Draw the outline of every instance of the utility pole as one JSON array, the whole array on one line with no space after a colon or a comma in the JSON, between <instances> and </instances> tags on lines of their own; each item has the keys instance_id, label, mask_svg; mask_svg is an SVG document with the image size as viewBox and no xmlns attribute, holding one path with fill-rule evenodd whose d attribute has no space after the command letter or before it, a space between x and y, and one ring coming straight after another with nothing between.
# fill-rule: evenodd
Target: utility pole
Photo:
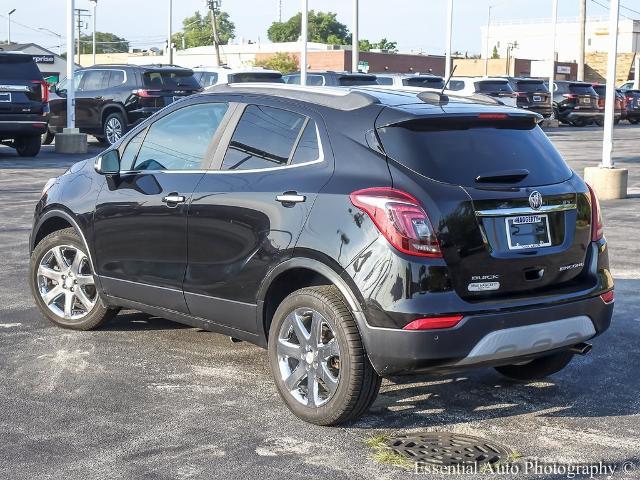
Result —
<instances>
[{"instance_id":1,"label":"utility pole","mask_svg":"<svg viewBox=\"0 0 640 480\"><path fill-rule=\"evenodd\" d=\"M580 0L579 28L579 43L578 64L577 81L584 81L585 63L585 45L586 23L586 0Z\"/></svg>"},{"instance_id":2,"label":"utility pole","mask_svg":"<svg viewBox=\"0 0 640 480\"><path fill-rule=\"evenodd\" d=\"M16 10L15 8L8 12L7 19L7 44L11 45L11 16Z\"/></svg>"},{"instance_id":3,"label":"utility pole","mask_svg":"<svg viewBox=\"0 0 640 480\"><path fill-rule=\"evenodd\" d=\"M67 56L66 60L67 70L67 96L66 100L67 122L67 128L75 128L75 103L74 66L73 56L74 42L74 0L67 0Z\"/></svg>"},{"instance_id":4,"label":"utility pole","mask_svg":"<svg viewBox=\"0 0 640 480\"><path fill-rule=\"evenodd\" d=\"M221 0L208 0L211 18L212 32L212 38L214 46L216 62L216 66L221 66L220 50L219 46L220 42L218 32L216 16L217 12L215 11L221 8Z\"/></svg>"},{"instance_id":5,"label":"utility pole","mask_svg":"<svg viewBox=\"0 0 640 480\"><path fill-rule=\"evenodd\" d=\"M451 73L452 63L451 55L452 37L453 6L453 0L448 0L447 13L446 45L446 51L445 58L446 56L445 75L444 79L449 79Z\"/></svg>"},{"instance_id":6,"label":"utility pole","mask_svg":"<svg viewBox=\"0 0 640 480\"><path fill-rule=\"evenodd\" d=\"M358 30L359 24L359 0L353 0L353 16L352 23L353 21L352 34L352 72L358 72L359 56L359 34Z\"/></svg>"},{"instance_id":7,"label":"utility pole","mask_svg":"<svg viewBox=\"0 0 640 480\"><path fill-rule=\"evenodd\" d=\"M278 22L281 23L282 21L282 0L278 0L278 11L277 9L278 16L277 14Z\"/></svg>"},{"instance_id":8,"label":"utility pole","mask_svg":"<svg viewBox=\"0 0 640 480\"><path fill-rule=\"evenodd\" d=\"M93 5L93 28L92 41L93 63L95 66L96 62L96 19L97 1L99 0L90 0Z\"/></svg>"},{"instance_id":9,"label":"utility pole","mask_svg":"<svg viewBox=\"0 0 640 480\"><path fill-rule=\"evenodd\" d=\"M489 41L490 36L491 14L492 5L489 5L488 10L488 15L486 33L485 60L484 69L484 73L485 77L488 77L488 73L489 57L490 56L489 49L490 39Z\"/></svg>"},{"instance_id":10,"label":"utility pole","mask_svg":"<svg viewBox=\"0 0 640 480\"><path fill-rule=\"evenodd\" d=\"M608 52L607 77L605 103L604 135L603 138L603 154L601 167L610 169L614 168L614 162L612 157L613 147L613 135L615 96L617 56L618 36L619 14L619 0L611 0L610 7L609 42Z\"/></svg>"},{"instance_id":11,"label":"utility pole","mask_svg":"<svg viewBox=\"0 0 640 480\"><path fill-rule=\"evenodd\" d=\"M88 11L87 9L75 9L77 20L77 32L78 36L77 41L77 62L80 66L81 62L81 31L83 24L83 17L85 18L89 17ZM71 56L72 61L74 56Z\"/></svg>"},{"instance_id":12,"label":"utility pole","mask_svg":"<svg viewBox=\"0 0 640 480\"><path fill-rule=\"evenodd\" d=\"M555 64L556 56L556 40L557 20L558 0L552 0L552 45L551 52L549 84L549 89L551 93L550 98L551 107L553 108L554 95L555 87L555 72L556 68Z\"/></svg>"},{"instance_id":13,"label":"utility pole","mask_svg":"<svg viewBox=\"0 0 640 480\"><path fill-rule=\"evenodd\" d=\"M173 63L172 35L172 0L169 0L168 9L169 7L168 16L167 50L168 56L168 64L172 65Z\"/></svg>"},{"instance_id":14,"label":"utility pole","mask_svg":"<svg viewBox=\"0 0 640 480\"><path fill-rule=\"evenodd\" d=\"M308 0L302 0L301 30L301 40L302 46L301 50L300 67L300 85L307 85L307 51L308 29Z\"/></svg>"}]
</instances>

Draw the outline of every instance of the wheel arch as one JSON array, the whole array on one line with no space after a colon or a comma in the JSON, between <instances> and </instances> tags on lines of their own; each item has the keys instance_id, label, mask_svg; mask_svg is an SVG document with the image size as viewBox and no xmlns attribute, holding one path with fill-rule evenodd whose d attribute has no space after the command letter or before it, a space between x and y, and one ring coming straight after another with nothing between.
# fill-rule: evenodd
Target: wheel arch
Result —
<instances>
[{"instance_id":1,"label":"wheel arch","mask_svg":"<svg viewBox=\"0 0 640 480\"><path fill-rule=\"evenodd\" d=\"M104 131L104 123L108 115L112 113L119 113L123 116L124 126L125 130L128 126L128 120L125 108L120 104L115 103L111 103L103 106L101 114L101 122L100 126Z\"/></svg>"}]
</instances>

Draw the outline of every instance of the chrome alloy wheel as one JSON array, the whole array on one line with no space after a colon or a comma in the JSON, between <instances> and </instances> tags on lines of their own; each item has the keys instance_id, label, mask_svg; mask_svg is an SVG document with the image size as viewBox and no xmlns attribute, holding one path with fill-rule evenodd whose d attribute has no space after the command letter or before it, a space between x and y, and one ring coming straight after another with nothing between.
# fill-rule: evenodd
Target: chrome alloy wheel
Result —
<instances>
[{"instance_id":1,"label":"chrome alloy wheel","mask_svg":"<svg viewBox=\"0 0 640 480\"><path fill-rule=\"evenodd\" d=\"M37 284L40 295L44 303L54 314L67 320L80 320L91 312L97 300L97 292L89 260L86 254L74 246L64 245L51 248L42 258L38 267L37 276Z\"/></svg>"},{"instance_id":2,"label":"chrome alloy wheel","mask_svg":"<svg viewBox=\"0 0 640 480\"><path fill-rule=\"evenodd\" d=\"M318 407L329 401L337 389L340 378L340 349L332 327L319 312L308 308L298 308L288 315L281 326L276 347L277 359L282 380L286 388L295 399L302 404L311 407Z\"/></svg>"},{"instance_id":3,"label":"chrome alloy wheel","mask_svg":"<svg viewBox=\"0 0 640 480\"><path fill-rule=\"evenodd\" d=\"M122 137L123 132L123 128L121 123L119 119L115 117L111 117L108 121L105 127L105 134L109 144L113 145L115 143Z\"/></svg>"}]
</instances>

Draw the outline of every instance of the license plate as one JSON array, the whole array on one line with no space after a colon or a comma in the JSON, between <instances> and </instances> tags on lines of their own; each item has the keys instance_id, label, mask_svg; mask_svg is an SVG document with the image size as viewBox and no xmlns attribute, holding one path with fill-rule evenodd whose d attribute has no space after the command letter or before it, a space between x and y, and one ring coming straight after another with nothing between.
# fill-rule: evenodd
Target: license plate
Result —
<instances>
[{"instance_id":1,"label":"license plate","mask_svg":"<svg viewBox=\"0 0 640 480\"><path fill-rule=\"evenodd\" d=\"M533 97L533 101L536 102L540 102L542 101L542 97L538 95L534 95Z\"/></svg>"},{"instance_id":2,"label":"license plate","mask_svg":"<svg viewBox=\"0 0 640 480\"><path fill-rule=\"evenodd\" d=\"M1 93L0 94L0 102L7 103L11 102L11 93L7 92L3 92Z\"/></svg>"},{"instance_id":3,"label":"license plate","mask_svg":"<svg viewBox=\"0 0 640 480\"><path fill-rule=\"evenodd\" d=\"M591 99L589 98L581 98L580 101L581 103L586 104L591 104Z\"/></svg>"},{"instance_id":4,"label":"license plate","mask_svg":"<svg viewBox=\"0 0 640 480\"><path fill-rule=\"evenodd\" d=\"M548 215L525 215L505 218L508 246L510 250L515 250L530 249L551 246L551 242L549 226Z\"/></svg>"}]
</instances>

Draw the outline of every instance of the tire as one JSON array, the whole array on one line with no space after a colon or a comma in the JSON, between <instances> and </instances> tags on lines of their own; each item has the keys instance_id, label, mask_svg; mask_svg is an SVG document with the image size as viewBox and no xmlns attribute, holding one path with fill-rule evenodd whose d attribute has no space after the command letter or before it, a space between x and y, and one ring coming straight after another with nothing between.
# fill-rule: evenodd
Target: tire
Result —
<instances>
[{"instance_id":1,"label":"tire","mask_svg":"<svg viewBox=\"0 0 640 480\"><path fill-rule=\"evenodd\" d=\"M41 146L41 135L30 135L28 136L22 136L15 139L14 142L15 149L19 156L24 157L35 157L39 153Z\"/></svg>"},{"instance_id":2,"label":"tire","mask_svg":"<svg viewBox=\"0 0 640 480\"><path fill-rule=\"evenodd\" d=\"M53 141L55 137L55 134L49 130L47 130L46 133L42 134L41 139L41 144L44 145L50 145Z\"/></svg>"},{"instance_id":3,"label":"tire","mask_svg":"<svg viewBox=\"0 0 640 480\"><path fill-rule=\"evenodd\" d=\"M522 381L528 381L540 379L558 372L568 365L574 356L572 352L566 351L561 352L535 359L527 363L518 365L508 365L494 368L503 375L512 379Z\"/></svg>"},{"instance_id":4,"label":"tire","mask_svg":"<svg viewBox=\"0 0 640 480\"><path fill-rule=\"evenodd\" d=\"M367 411L377 396L382 381L368 360L354 317L336 286L316 286L302 289L294 292L284 299L275 312L269 333L268 351L270 364L278 392L290 410L301 419L317 425L329 426L355 420ZM312 325L319 325L318 342L299 341L297 331L304 327L306 335L313 331ZM306 394L309 390L310 378L314 380L316 395L310 398ZM287 387L285 379L299 378L292 388ZM315 375L309 378L309 371L323 376ZM307 352L306 346L310 346L311 352Z\"/></svg>"},{"instance_id":5,"label":"tire","mask_svg":"<svg viewBox=\"0 0 640 480\"><path fill-rule=\"evenodd\" d=\"M630 118L628 119L630 123L635 125L636 123L637 125L640 120L640 119L636 118Z\"/></svg>"},{"instance_id":6,"label":"tire","mask_svg":"<svg viewBox=\"0 0 640 480\"><path fill-rule=\"evenodd\" d=\"M95 138L98 142L100 145L109 146L109 143L105 136L95 136Z\"/></svg>"},{"instance_id":7,"label":"tire","mask_svg":"<svg viewBox=\"0 0 640 480\"><path fill-rule=\"evenodd\" d=\"M600 127L604 126L604 119L597 119L593 122L598 126ZM618 124L619 122L619 120L615 121L614 119L615 124Z\"/></svg>"},{"instance_id":8,"label":"tire","mask_svg":"<svg viewBox=\"0 0 640 480\"><path fill-rule=\"evenodd\" d=\"M124 120L122 114L117 111L106 116L103 123L103 133L100 137L104 136L108 145L112 145L118 141L126 133L126 125Z\"/></svg>"},{"instance_id":9,"label":"tire","mask_svg":"<svg viewBox=\"0 0 640 480\"><path fill-rule=\"evenodd\" d=\"M572 125L576 127L585 127L587 124L587 122L583 120L576 120L572 122Z\"/></svg>"},{"instance_id":10,"label":"tire","mask_svg":"<svg viewBox=\"0 0 640 480\"><path fill-rule=\"evenodd\" d=\"M61 327L77 330L88 330L96 328L117 314L117 310L107 308L101 300L93 279L90 262L84 244L79 236L73 228L66 228L52 233L44 238L36 247L31 255L29 269L29 280L33 297L39 310L48 320ZM49 293L49 299L45 300L45 293Z\"/></svg>"}]
</instances>

